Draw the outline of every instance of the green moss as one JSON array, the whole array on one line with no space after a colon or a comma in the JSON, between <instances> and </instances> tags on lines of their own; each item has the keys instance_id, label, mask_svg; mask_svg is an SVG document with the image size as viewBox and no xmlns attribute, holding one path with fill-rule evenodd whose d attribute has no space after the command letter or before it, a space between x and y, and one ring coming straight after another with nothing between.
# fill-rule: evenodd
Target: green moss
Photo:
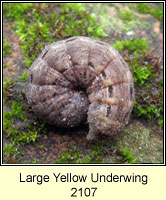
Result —
<instances>
[{"instance_id":1,"label":"green moss","mask_svg":"<svg viewBox=\"0 0 166 200\"><path fill-rule=\"evenodd\" d=\"M37 164L37 160L34 158L32 162L32 164Z\"/></svg>"},{"instance_id":2,"label":"green moss","mask_svg":"<svg viewBox=\"0 0 166 200\"><path fill-rule=\"evenodd\" d=\"M127 23L128 22L132 21L134 17L133 13L131 13L133 12L129 10L125 10L120 12L120 17L123 21Z\"/></svg>"},{"instance_id":3,"label":"green moss","mask_svg":"<svg viewBox=\"0 0 166 200\"><path fill-rule=\"evenodd\" d=\"M163 8L154 8L156 9L151 9L150 14L152 15L159 20L162 20L163 18Z\"/></svg>"},{"instance_id":4,"label":"green moss","mask_svg":"<svg viewBox=\"0 0 166 200\"><path fill-rule=\"evenodd\" d=\"M147 82L147 80L151 79L154 75L153 75L151 70L152 66L149 65L145 66L141 66L137 63L136 63L132 65L131 68L133 72L134 76L134 83L141 87L143 85Z\"/></svg>"},{"instance_id":5,"label":"green moss","mask_svg":"<svg viewBox=\"0 0 166 200\"><path fill-rule=\"evenodd\" d=\"M33 3L29 4L19 3L12 3L12 6L8 4L5 5L4 8L5 17L9 18L10 20L14 20L17 24L15 28L20 38L22 44L21 44L25 58L24 57L24 61L27 66L30 66L39 53L46 43L49 43L72 36L76 36L80 35L85 36L90 36L97 39L101 36L107 36L104 32L104 26L100 26L96 19L97 18L86 9L84 8L84 4L80 3L53 3L49 4Z\"/></svg>"},{"instance_id":6,"label":"green moss","mask_svg":"<svg viewBox=\"0 0 166 200\"><path fill-rule=\"evenodd\" d=\"M3 131L6 131L11 129L13 124L12 123L10 119L9 120L9 116L8 112L3 112ZM9 134L10 134L10 133L9 132Z\"/></svg>"},{"instance_id":7,"label":"green moss","mask_svg":"<svg viewBox=\"0 0 166 200\"><path fill-rule=\"evenodd\" d=\"M36 124L35 126L31 123L28 124L26 129L24 130L23 130L20 128L15 128L15 123L13 122L17 121L18 124L27 120L26 116L23 113L23 107L17 102L13 102L11 106L11 110L8 112L3 112L3 130L7 135L13 142L15 145L18 144L22 145L32 143L30 142L35 142L39 137L40 133L45 132L44 124Z\"/></svg>"},{"instance_id":8,"label":"green moss","mask_svg":"<svg viewBox=\"0 0 166 200\"><path fill-rule=\"evenodd\" d=\"M77 161L81 156L82 155L78 152L76 147L74 148L69 150L61 153L61 155L59 159L55 161L57 162L55 163L73 163L77 162Z\"/></svg>"},{"instance_id":9,"label":"green moss","mask_svg":"<svg viewBox=\"0 0 166 200\"><path fill-rule=\"evenodd\" d=\"M162 141L160 137L158 137L158 133L153 132L151 129L146 127L138 121L134 121L134 122L124 129L122 133L118 135L117 142L117 147L118 151L122 154L124 159L123 162L128 163L158 163L162 163L163 161L163 139Z\"/></svg>"},{"instance_id":10,"label":"green moss","mask_svg":"<svg viewBox=\"0 0 166 200\"><path fill-rule=\"evenodd\" d=\"M131 57L131 55L135 56L130 60L129 65L133 73L134 77L134 81L135 85L140 86L144 85L146 81L152 78L153 77L151 68L153 68L149 65L142 66L139 64L139 60L140 56L143 60L145 56L145 52L149 49L149 46L146 40L143 38L144 39L140 39L121 41L116 41L114 45L112 46L116 49L120 51L128 51L128 53Z\"/></svg>"},{"instance_id":11,"label":"green moss","mask_svg":"<svg viewBox=\"0 0 166 200\"><path fill-rule=\"evenodd\" d=\"M150 104L149 106L148 99L147 101L144 97L144 101L146 101L142 104L139 104L136 100L134 106L133 113L135 117L141 117L146 119L150 122L153 122L155 119L157 123L158 124L162 126L163 126L163 114L162 116L163 110L163 106L162 102L159 106L155 106L154 104Z\"/></svg>"},{"instance_id":12,"label":"green moss","mask_svg":"<svg viewBox=\"0 0 166 200\"><path fill-rule=\"evenodd\" d=\"M22 107L19 103L15 102L13 102L11 106L11 111L7 112L3 112L3 131L7 131L8 133L8 135L10 135L17 132L16 130L13 130L13 124L11 120L11 119L15 117L15 118L23 120L25 120L25 118L22 111Z\"/></svg>"},{"instance_id":13,"label":"green moss","mask_svg":"<svg viewBox=\"0 0 166 200\"><path fill-rule=\"evenodd\" d=\"M43 145L39 145L39 149L40 148L42 149L46 147Z\"/></svg>"},{"instance_id":14,"label":"green moss","mask_svg":"<svg viewBox=\"0 0 166 200\"><path fill-rule=\"evenodd\" d=\"M11 106L11 111L7 112L3 112L3 127L4 137L6 137L8 138L10 142L9 145L5 146L3 152L4 162L7 163L17 163L17 159L22 155L23 155L23 151L22 146L26 145L24 144L34 143L39 138L40 134L45 132L45 129L43 124L40 124L36 123L35 126L31 123L28 124L26 128L17 127L16 124L18 124L25 120L27 118L23 115L22 106L17 103L18 102L13 102L13 104ZM15 150L19 148L21 150L17 151L19 150ZM14 157L14 161L13 159Z\"/></svg>"},{"instance_id":15,"label":"green moss","mask_svg":"<svg viewBox=\"0 0 166 200\"><path fill-rule=\"evenodd\" d=\"M18 147L16 145L15 146L13 142L11 142L8 144L3 146L3 163L16 163L18 158L23 155L23 151L19 149L18 151Z\"/></svg>"},{"instance_id":16,"label":"green moss","mask_svg":"<svg viewBox=\"0 0 166 200\"><path fill-rule=\"evenodd\" d=\"M8 143L10 144L4 146L3 149L3 156L6 157L10 157L16 153L16 149L15 149L13 144L12 143Z\"/></svg>"},{"instance_id":17,"label":"green moss","mask_svg":"<svg viewBox=\"0 0 166 200\"><path fill-rule=\"evenodd\" d=\"M86 163L104 163L102 160L103 151L102 150L102 146L95 145L97 146L94 146L91 154L84 156L83 156L75 162L78 163L83 163L81 164Z\"/></svg>"},{"instance_id":18,"label":"green moss","mask_svg":"<svg viewBox=\"0 0 166 200\"><path fill-rule=\"evenodd\" d=\"M27 81L27 75L28 77L27 72L28 71L24 72L23 73L20 77L20 80L25 81Z\"/></svg>"},{"instance_id":19,"label":"green moss","mask_svg":"<svg viewBox=\"0 0 166 200\"><path fill-rule=\"evenodd\" d=\"M23 113L22 106L23 105L21 105L17 102L13 102L11 106L11 111L7 114L9 114L9 117L16 117L22 120L25 120L25 117Z\"/></svg>"},{"instance_id":20,"label":"green moss","mask_svg":"<svg viewBox=\"0 0 166 200\"><path fill-rule=\"evenodd\" d=\"M118 50L128 50L130 54L138 55L139 53L144 54L149 48L149 46L146 40L147 39L142 38L142 39L129 40L123 41L116 41L113 45L114 48Z\"/></svg>"},{"instance_id":21,"label":"green moss","mask_svg":"<svg viewBox=\"0 0 166 200\"><path fill-rule=\"evenodd\" d=\"M112 158L111 154L115 154L113 153L116 149L116 141L115 136L114 138L110 138L105 140L99 140L94 143L91 148L91 152L90 152L85 155L85 153L79 152L77 148L75 147L72 149L71 150L69 145L68 149L69 148L67 151L61 153L60 159L56 160L56 163L75 163L79 164L92 163L116 163L114 162L122 163L120 162L125 159L124 158L121 154L117 156L119 160L117 162L116 158L113 162L113 159L109 160L105 159L107 160L103 159L108 156L110 159L110 157Z\"/></svg>"},{"instance_id":22,"label":"green moss","mask_svg":"<svg viewBox=\"0 0 166 200\"><path fill-rule=\"evenodd\" d=\"M156 8L151 8L149 4L147 3L138 3L137 6L139 12L145 14L150 14L152 15L159 20L162 20L163 16L163 8L158 7Z\"/></svg>"},{"instance_id":23,"label":"green moss","mask_svg":"<svg viewBox=\"0 0 166 200\"><path fill-rule=\"evenodd\" d=\"M120 153L124 156L124 161L122 162L127 163L125 162L132 164L136 163L136 159L133 155L133 151L132 153L128 148L129 147L123 146L121 145L119 149Z\"/></svg>"},{"instance_id":24,"label":"green moss","mask_svg":"<svg viewBox=\"0 0 166 200\"><path fill-rule=\"evenodd\" d=\"M25 120L25 118L23 114L22 107L19 103L15 102L13 102L11 106L11 110L8 112L3 112L3 132L4 130L7 134L9 136L18 134L18 131L13 128L13 123L12 119L14 118L16 119Z\"/></svg>"},{"instance_id":25,"label":"green moss","mask_svg":"<svg viewBox=\"0 0 166 200\"><path fill-rule=\"evenodd\" d=\"M82 153L78 152L77 148L75 147L72 149L68 149L70 150L61 153L61 157L57 160L56 159L56 163L102 163L102 146L98 145L94 145L93 148L92 152L89 154L85 156Z\"/></svg>"},{"instance_id":26,"label":"green moss","mask_svg":"<svg viewBox=\"0 0 166 200\"><path fill-rule=\"evenodd\" d=\"M6 39L3 39L3 56L7 56L12 54L10 53L12 53L10 44L8 43ZM2 66L5 67L5 65Z\"/></svg>"},{"instance_id":27,"label":"green moss","mask_svg":"<svg viewBox=\"0 0 166 200\"><path fill-rule=\"evenodd\" d=\"M37 130L32 130L34 131L28 130L29 131L25 132L24 131L18 134L16 134L18 135L14 137L14 140L15 144L19 144L23 145L28 144L32 142L34 142L39 138L39 134Z\"/></svg>"},{"instance_id":28,"label":"green moss","mask_svg":"<svg viewBox=\"0 0 166 200\"><path fill-rule=\"evenodd\" d=\"M82 153L75 147L72 149L69 148L67 151L61 153L61 157L55 163L75 163L79 164L104 163L122 163L126 164L131 163L129 164L142 163L152 163L161 162L162 158L162 142L159 138L155 136L155 133L145 127L137 121L132 124L124 129L122 133L121 133L115 137L109 138L99 141L92 145L92 151L86 155ZM153 149L153 152L150 150Z\"/></svg>"},{"instance_id":29,"label":"green moss","mask_svg":"<svg viewBox=\"0 0 166 200\"><path fill-rule=\"evenodd\" d=\"M33 3L13 3L15 4L11 3L3 3L3 16L8 19L12 21L18 20L22 18L22 17L26 17L26 15L30 7L31 8L33 5Z\"/></svg>"}]
</instances>

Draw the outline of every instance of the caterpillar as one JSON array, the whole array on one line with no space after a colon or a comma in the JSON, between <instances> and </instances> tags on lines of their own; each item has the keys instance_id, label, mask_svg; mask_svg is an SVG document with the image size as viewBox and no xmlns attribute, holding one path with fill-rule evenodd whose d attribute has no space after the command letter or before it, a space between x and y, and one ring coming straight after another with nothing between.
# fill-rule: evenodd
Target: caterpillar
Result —
<instances>
[{"instance_id":1,"label":"caterpillar","mask_svg":"<svg viewBox=\"0 0 166 200\"><path fill-rule=\"evenodd\" d=\"M128 123L133 106L135 97L135 94L132 74L128 66L117 51L110 45L104 42L98 41L88 37L77 36L55 42L45 47L41 53L32 64L28 73L28 89L26 95L28 102L37 116L58 127L72 127L77 126L84 121L87 120L89 127L89 132L87 136L88 140L94 139L98 133L109 135L114 135L120 132L125 126Z\"/></svg>"}]
</instances>

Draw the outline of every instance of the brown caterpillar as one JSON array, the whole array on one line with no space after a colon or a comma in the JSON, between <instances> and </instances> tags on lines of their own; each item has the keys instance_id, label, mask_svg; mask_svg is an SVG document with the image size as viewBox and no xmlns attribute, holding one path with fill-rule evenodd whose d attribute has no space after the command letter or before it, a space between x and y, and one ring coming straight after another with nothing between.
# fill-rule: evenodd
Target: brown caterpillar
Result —
<instances>
[{"instance_id":1,"label":"brown caterpillar","mask_svg":"<svg viewBox=\"0 0 166 200\"><path fill-rule=\"evenodd\" d=\"M102 133L108 135L112 135L121 131L128 122L133 107L135 94L134 91L133 78L129 68L120 55L114 48L107 44L87 37L74 37L56 42L46 47L33 63L28 74L28 91L26 95L29 103L34 111L39 117L44 119L49 123L61 127L70 127L77 126L87 118L89 125L89 132L87 136L88 140L95 138L95 134Z\"/></svg>"}]
</instances>

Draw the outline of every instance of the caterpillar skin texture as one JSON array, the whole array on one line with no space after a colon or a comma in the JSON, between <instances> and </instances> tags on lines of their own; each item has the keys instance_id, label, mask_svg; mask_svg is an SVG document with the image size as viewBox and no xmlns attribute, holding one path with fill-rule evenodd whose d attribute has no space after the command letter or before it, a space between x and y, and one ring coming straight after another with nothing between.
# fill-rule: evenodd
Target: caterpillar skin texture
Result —
<instances>
[{"instance_id":1,"label":"caterpillar skin texture","mask_svg":"<svg viewBox=\"0 0 166 200\"><path fill-rule=\"evenodd\" d=\"M44 119L49 123L61 127L69 127L78 126L79 124L87 119L89 126L89 132L87 136L87 140L94 139L98 133L109 135L115 135L122 130L129 120L130 114L133 108L134 100L135 96L134 91L133 78L129 68L120 55L114 48L106 43L102 42L86 37L71 37L71 38L56 42L46 47L33 63L28 73L28 91L26 95L27 99L33 110L40 118Z\"/></svg>"}]
</instances>

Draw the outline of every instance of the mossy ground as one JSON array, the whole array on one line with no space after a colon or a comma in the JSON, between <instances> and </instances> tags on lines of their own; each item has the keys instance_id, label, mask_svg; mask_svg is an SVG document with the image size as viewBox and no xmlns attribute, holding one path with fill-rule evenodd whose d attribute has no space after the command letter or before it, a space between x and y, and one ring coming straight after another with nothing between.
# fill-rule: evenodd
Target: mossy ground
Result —
<instances>
[{"instance_id":1,"label":"mossy ground","mask_svg":"<svg viewBox=\"0 0 166 200\"><path fill-rule=\"evenodd\" d=\"M162 61L162 5L158 3L110 3L102 4L98 3L92 6L92 4L72 3L4 3L3 6L4 14L3 31L4 35L3 46L3 74L4 78L3 83L3 101L4 111L3 116L4 146L3 153L4 163L100 163L162 163L162 139L163 117L163 94ZM87 141L85 137L89 129L86 125L73 129L60 129L46 125L43 122L39 121L28 106L25 98L27 74L28 69L31 64L45 45L58 40L70 37L75 35L83 35L107 42L119 50L125 60L129 65L134 76L136 99L132 116L136 121L124 130L121 135L114 138L109 138L102 136L96 140L93 144ZM144 120L148 127L145 127L139 120Z\"/></svg>"},{"instance_id":2,"label":"mossy ground","mask_svg":"<svg viewBox=\"0 0 166 200\"><path fill-rule=\"evenodd\" d=\"M117 141L117 145L118 149L122 152L122 154L126 156L126 151L128 151L127 156L129 152L132 152L132 157L125 161L127 162L128 160L130 164L131 160L136 163L162 163L163 161L163 151L162 153L163 146L163 142L159 136L153 131L149 128L148 128L138 121L136 121L124 130Z\"/></svg>"}]
</instances>

